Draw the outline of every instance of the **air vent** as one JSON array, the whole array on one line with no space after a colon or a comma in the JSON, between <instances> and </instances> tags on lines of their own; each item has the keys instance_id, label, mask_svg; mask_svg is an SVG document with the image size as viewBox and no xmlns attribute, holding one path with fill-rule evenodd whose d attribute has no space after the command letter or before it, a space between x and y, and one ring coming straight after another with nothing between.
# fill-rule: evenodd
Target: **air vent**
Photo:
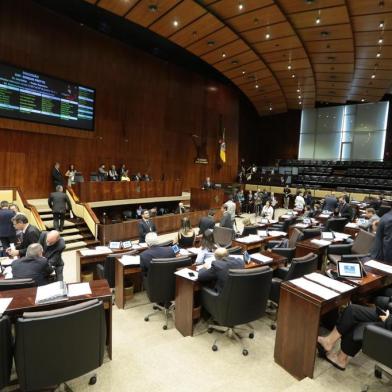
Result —
<instances>
[{"instance_id":1,"label":"air vent","mask_svg":"<svg viewBox=\"0 0 392 392\"><path fill-rule=\"evenodd\" d=\"M155 4L150 4L148 7L149 11L154 13L158 11L158 6Z\"/></svg>"}]
</instances>

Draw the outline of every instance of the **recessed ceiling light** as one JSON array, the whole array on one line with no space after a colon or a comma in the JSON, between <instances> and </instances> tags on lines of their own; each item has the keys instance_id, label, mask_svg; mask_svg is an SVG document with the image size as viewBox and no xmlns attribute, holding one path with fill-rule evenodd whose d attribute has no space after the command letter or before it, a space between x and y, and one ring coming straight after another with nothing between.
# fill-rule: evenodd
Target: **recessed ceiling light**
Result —
<instances>
[{"instance_id":1,"label":"recessed ceiling light","mask_svg":"<svg viewBox=\"0 0 392 392\"><path fill-rule=\"evenodd\" d=\"M266 39L270 39L271 36L270 33L266 33L265 36Z\"/></svg>"},{"instance_id":2,"label":"recessed ceiling light","mask_svg":"<svg viewBox=\"0 0 392 392\"><path fill-rule=\"evenodd\" d=\"M207 45L210 46L214 46L215 45L215 41L211 40L207 42Z\"/></svg>"},{"instance_id":3,"label":"recessed ceiling light","mask_svg":"<svg viewBox=\"0 0 392 392\"><path fill-rule=\"evenodd\" d=\"M178 27L179 23L177 20L174 20L173 22L173 26L176 27Z\"/></svg>"},{"instance_id":4,"label":"recessed ceiling light","mask_svg":"<svg viewBox=\"0 0 392 392\"><path fill-rule=\"evenodd\" d=\"M253 22L255 23L253 24L258 24L259 23L259 19L257 18L258 17L254 18Z\"/></svg>"},{"instance_id":5,"label":"recessed ceiling light","mask_svg":"<svg viewBox=\"0 0 392 392\"><path fill-rule=\"evenodd\" d=\"M240 64L239 63L238 60L233 60L232 59L231 64L236 65Z\"/></svg>"},{"instance_id":6,"label":"recessed ceiling light","mask_svg":"<svg viewBox=\"0 0 392 392\"><path fill-rule=\"evenodd\" d=\"M321 22L321 20L319 16L318 16L315 21L316 24L320 24Z\"/></svg>"},{"instance_id":7,"label":"recessed ceiling light","mask_svg":"<svg viewBox=\"0 0 392 392\"><path fill-rule=\"evenodd\" d=\"M372 74L371 77L373 79L377 76L374 74Z\"/></svg>"},{"instance_id":8,"label":"recessed ceiling light","mask_svg":"<svg viewBox=\"0 0 392 392\"><path fill-rule=\"evenodd\" d=\"M291 70L291 68L292 68L290 64L289 64L287 68L289 69L287 70Z\"/></svg>"},{"instance_id":9,"label":"recessed ceiling light","mask_svg":"<svg viewBox=\"0 0 392 392\"><path fill-rule=\"evenodd\" d=\"M245 75L246 73L246 71L242 71L242 74Z\"/></svg>"},{"instance_id":10,"label":"recessed ceiling light","mask_svg":"<svg viewBox=\"0 0 392 392\"><path fill-rule=\"evenodd\" d=\"M222 55L223 59L224 58L227 56L225 52L223 52Z\"/></svg>"},{"instance_id":11,"label":"recessed ceiling light","mask_svg":"<svg viewBox=\"0 0 392 392\"><path fill-rule=\"evenodd\" d=\"M302 101L299 101L299 105L303 104L302 103Z\"/></svg>"},{"instance_id":12,"label":"recessed ceiling light","mask_svg":"<svg viewBox=\"0 0 392 392\"><path fill-rule=\"evenodd\" d=\"M158 6L155 4L150 4L148 7L148 8L150 12L154 12L154 13L158 11Z\"/></svg>"},{"instance_id":13,"label":"recessed ceiling light","mask_svg":"<svg viewBox=\"0 0 392 392\"><path fill-rule=\"evenodd\" d=\"M362 97L361 102L364 102L366 100L363 98Z\"/></svg>"},{"instance_id":14,"label":"recessed ceiling light","mask_svg":"<svg viewBox=\"0 0 392 392\"><path fill-rule=\"evenodd\" d=\"M379 24L379 28L382 28L380 29L384 28L384 21L381 21Z\"/></svg>"},{"instance_id":15,"label":"recessed ceiling light","mask_svg":"<svg viewBox=\"0 0 392 392\"><path fill-rule=\"evenodd\" d=\"M244 7L242 3L239 3L238 8L240 11L243 10Z\"/></svg>"},{"instance_id":16,"label":"recessed ceiling light","mask_svg":"<svg viewBox=\"0 0 392 392\"><path fill-rule=\"evenodd\" d=\"M269 108L270 112L271 111L273 110L271 105Z\"/></svg>"},{"instance_id":17,"label":"recessed ceiling light","mask_svg":"<svg viewBox=\"0 0 392 392\"><path fill-rule=\"evenodd\" d=\"M300 96L299 94L298 99L301 99L301 95Z\"/></svg>"},{"instance_id":18,"label":"recessed ceiling light","mask_svg":"<svg viewBox=\"0 0 392 392\"><path fill-rule=\"evenodd\" d=\"M380 58L381 57L381 53L379 51L376 55L377 58Z\"/></svg>"},{"instance_id":19,"label":"recessed ceiling light","mask_svg":"<svg viewBox=\"0 0 392 392\"><path fill-rule=\"evenodd\" d=\"M295 78L295 74L292 74L291 77L294 78Z\"/></svg>"},{"instance_id":20,"label":"recessed ceiling light","mask_svg":"<svg viewBox=\"0 0 392 392\"><path fill-rule=\"evenodd\" d=\"M381 38L378 40L378 44L382 44L383 42L383 38Z\"/></svg>"},{"instance_id":21,"label":"recessed ceiling light","mask_svg":"<svg viewBox=\"0 0 392 392\"><path fill-rule=\"evenodd\" d=\"M256 83L255 88L258 89L259 87L258 83L257 85Z\"/></svg>"},{"instance_id":22,"label":"recessed ceiling light","mask_svg":"<svg viewBox=\"0 0 392 392\"><path fill-rule=\"evenodd\" d=\"M321 37L325 37L324 38L328 36L329 36L330 33L327 31L323 31L321 32L320 33Z\"/></svg>"},{"instance_id":23,"label":"recessed ceiling light","mask_svg":"<svg viewBox=\"0 0 392 392\"><path fill-rule=\"evenodd\" d=\"M300 89L295 90L299 93L300 91Z\"/></svg>"}]
</instances>

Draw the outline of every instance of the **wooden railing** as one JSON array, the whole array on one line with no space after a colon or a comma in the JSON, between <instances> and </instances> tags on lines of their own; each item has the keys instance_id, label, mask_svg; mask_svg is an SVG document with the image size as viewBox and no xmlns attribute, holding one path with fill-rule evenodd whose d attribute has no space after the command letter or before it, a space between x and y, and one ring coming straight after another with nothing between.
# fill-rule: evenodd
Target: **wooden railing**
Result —
<instances>
[{"instance_id":1,"label":"wooden railing","mask_svg":"<svg viewBox=\"0 0 392 392\"><path fill-rule=\"evenodd\" d=\"M21 213L23 213L28 219L30 224L34 225L40 230L46 230L45 224L42 220L35 206L30 204L25 197L23 193L19 187L0 187L0 195L2 196L2 200L6 200L10 202L14 202L18 207Z\"/></svg>"},{"instance_id":2,"label":"wooden railing","mask_svg":"<svg viewBox=\"0 0 392 392\"><path fill-rule=\"evenodd\" d=\"M91 208L87 203L80 202L78 197L72 188L67 186L66 189L66 193L70 200L72 208L73 213L78 217L83 219L92 233L96 239L97 237L97 226L100 222Z\"/></svg>"}]
</instances>

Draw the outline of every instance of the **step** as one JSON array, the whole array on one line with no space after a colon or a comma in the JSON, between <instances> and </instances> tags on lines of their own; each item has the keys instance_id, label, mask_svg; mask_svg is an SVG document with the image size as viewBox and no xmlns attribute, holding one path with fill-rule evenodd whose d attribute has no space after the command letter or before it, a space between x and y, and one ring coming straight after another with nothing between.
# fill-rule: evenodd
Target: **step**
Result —
<instances>
[{"instance_id":1,"label":"step","mask_svg":"<svg viewBox=\"0 0 392 392\"><path fill-rule=\"evenodd\" d=\"M66 236L75 234L84 233L90 233L90 232L87 226L85 227L74 227L62 230L64 231L60 233L62 237L68 237Z\"/></svg>"},{"instance_id":2,"label":"step","mask_svg":"<svg viewBox=\"0 0 392 392\"><path fill-rule=\"evenodd\" d=\"M64 227L67 228L74 228L78 225L73 222L66 220L64 222ZM54 229L53 222L54 221L45 221L45 227L46 225L47 229L52 230Z\"/></svg>"},{"instance_id":3,"label":"step","mask_svg":"<svg viewBox=\"0 0 392 392\"><path fill-rule=\"evenodd\" d=\"M80 249L82 248L96 246L100 244L100 242L95 240L96 239L92 239L90 240L74 242L67 244L66 245L66 251Z\"/></svg>"},{"instance_id":4,"label":"step","mask_svg":"<svg viewBox=\"0 0 392 392\"><path fill-rule=\"evenodd\" d=\"M87 238L80 234L73 234L75 235L70 235L63 237L63 238L66 244L67 243L72 242L76 240L81 240L85 238Z\"/></svg>"}]
</instances>

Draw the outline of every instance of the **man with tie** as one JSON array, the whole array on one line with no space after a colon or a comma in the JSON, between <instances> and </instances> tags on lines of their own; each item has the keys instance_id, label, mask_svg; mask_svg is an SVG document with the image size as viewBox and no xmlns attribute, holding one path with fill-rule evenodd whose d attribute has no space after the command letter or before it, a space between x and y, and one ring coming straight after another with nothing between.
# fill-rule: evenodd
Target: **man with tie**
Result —
<instances>
[{"instance_id":1,"label":"man with tie","mask_svg":"<svg viewBox=\"0 0 392 392\"><path fill-rule=\"evenodd\" d=\"M139 243L144 243L146 234L150 232L157 232L156 227L154 223L150 220L150 214L148 210L144 210L142 213L142 218L139 222Z\"/></svg>"},{"instance_id":2,"label":"man with tie","mask_svg":"<svg viewBox=\"0 0 392 392\"><path fill-rule=\"evenodd\" d=\"M63 186L64 182L64 179L62 174L59 169L60 169L60 163L56 162L53 169L52 170L52 175L53 187L55 190L58 185L59 185Z\"/></svg>"},{"instance_id":3,"label":"man with tie","mask_svg":"<svg viewBox=\"0 0 392 392\"><path fill-rule=\"evenodd\" d=\"M203 189L214 189L214 184L211 182L210 177L206 177L206 179L203 184Z\"/></svg>"},{"instance_id":4,"label":"man with tie","mask_svg":"<svg viewBox=\"0 0 392 392\"><path fill-rule=\"evenodd\" d=\"M0 204L0 239L4 252L10 245L10 243L16 243L16 233L11 219L15 216L15 212L9 209L9 203L6 201L2 201Z\"/></svg>"}]
</instances>

